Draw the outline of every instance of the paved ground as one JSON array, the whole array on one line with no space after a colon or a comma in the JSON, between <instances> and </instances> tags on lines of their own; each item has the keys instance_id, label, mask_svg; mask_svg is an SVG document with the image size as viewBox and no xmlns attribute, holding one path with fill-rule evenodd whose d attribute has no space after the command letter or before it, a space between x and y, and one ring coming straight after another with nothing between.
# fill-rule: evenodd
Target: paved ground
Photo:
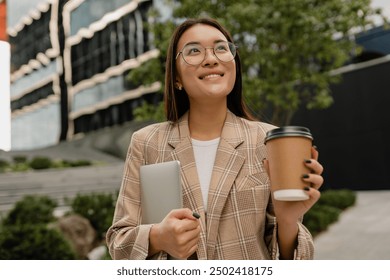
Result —
<instances>
[{"instance_id":1,"label":"paved ground","mask_svg":"<svg viewBox=\"0 0 390 280\"><path fill-rule=\"evenodd\" d=\"M0 174L0 215L11 209L15 202L19 200L24 194L46 194L58 200L61 206L65 197L73 197L78 193L107 192L114 192L119 189L123 170L123 160L94 150L90 150L83 147L77 148L60 145L60 147L21 153L29 156L46 154L46 156L51 155L55 158L88 159L101 162L100 166L72 168L60 170L37 171L24 173L14 173ZM322 233L315 238L315 259L320 260L390 260L390 190L386 191L365 191L357 192L357 200L356 205L348 209L341 214L339 221L329 227L327 231ZM12 157L12 153L0 153L1 157Z\"/></svg>"},{"instance_id":2,"label":"paved ground","mask_svg":"<svg viewBox=\"0 0 390 280\"><path fill-rule=\"evenodd\" d=\"M357 200L356 205L345 211L340 216L339 221L329 227L327 231L322 233L316 237L315 242L316 250L315 259L320 260L390 260L390 190L384 191L365 191L357 192Z\"/></svg>"}]
</instances>

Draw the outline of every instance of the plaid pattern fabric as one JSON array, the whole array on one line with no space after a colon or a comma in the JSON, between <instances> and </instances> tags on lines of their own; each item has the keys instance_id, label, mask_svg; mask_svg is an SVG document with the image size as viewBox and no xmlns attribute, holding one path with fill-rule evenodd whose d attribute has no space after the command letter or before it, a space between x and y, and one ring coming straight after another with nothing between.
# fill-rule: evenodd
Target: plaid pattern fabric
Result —
<instances>
[{"instance_id":1,"label":"plaid pattern fabric","mask_svg":"<svg viewBox=\"0 0 390 280\"><path fill-rule=\"evenodd\" d=\"M123 179L112 224L107 233L107 242L112 259L146 259L148 254L149 236L151 225L141 225L139 170L141 165L174 160L180 160L181 168L184 206L201 214L201 232L197 252L198 259L278 259L278 251L276 232L276 222L270 197L269 179L262 165L262 159L266 157L264 142L265 133L274 126L259 122L247 121L228 112L214 164L208 199L207 212L205 214L188 125L188 114L185 114L177 124L166 122L151 125L133 133L125 164ZM294 255L296 259L313 259L313 241L311 235L303 225L299 223L298 245ZM169 259L166 253L160 252L151 259Z\"/></svg>"}]
</instances>

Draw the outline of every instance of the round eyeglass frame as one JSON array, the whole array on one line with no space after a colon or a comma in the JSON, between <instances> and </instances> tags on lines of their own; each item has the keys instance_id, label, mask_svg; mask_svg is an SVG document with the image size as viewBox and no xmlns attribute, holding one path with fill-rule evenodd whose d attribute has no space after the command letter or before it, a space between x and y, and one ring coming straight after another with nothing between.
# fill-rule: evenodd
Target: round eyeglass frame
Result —
<instances>
[{"instance_id":1,"label":"round eyeglass frame","mask_svg":"<svg viewBox=\"0 0 390 280\"><path fill-rule=\"evenodd\" d=\"M231 42L225 42L228 44L230 52L231 52L232 48L234 48L234 51L232 59L230 60L225 61L220 59L217 54L216 55L215 48L217 46L211 47L204 47L200 45L205 50L203 59L199 62L200 63L194 64L190 63L184 58L183 51L188 45L185 45L177 54L175 58L175 60L179 57L180 53L184 62L189 65L196 66L202 64L206 57L206 51L207 49L211 49L213 50L213 54L219 61L224 62L229 62L234 60L236 56L237 52L238 46L234 44Z\"/></svg>"}]
</instances>

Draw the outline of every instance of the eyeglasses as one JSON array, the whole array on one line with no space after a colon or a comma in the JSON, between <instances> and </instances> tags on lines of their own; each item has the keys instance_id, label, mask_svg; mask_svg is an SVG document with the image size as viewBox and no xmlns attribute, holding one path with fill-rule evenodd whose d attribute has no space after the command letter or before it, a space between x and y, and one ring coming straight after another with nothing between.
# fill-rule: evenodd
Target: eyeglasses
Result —
<instances>
[{"instance_id":1,"label":"eyeglasses","mask_svg":"<svg viewBox=\"0 0 390 280\"><path fill-rule=\"evenodd\" d=\"M183 49L177 54L175 59L177 59L181 53L183 59L187 64L195 66L201 64L204 60L206 56L206 49L213 49L213 53L220 61L225 62L233 61L236 55L237 46L230 42L219 42L214 45L214 47L210 47L206 48L199 44L189 44L183 47Z\"/></svg>"}]
</instances>

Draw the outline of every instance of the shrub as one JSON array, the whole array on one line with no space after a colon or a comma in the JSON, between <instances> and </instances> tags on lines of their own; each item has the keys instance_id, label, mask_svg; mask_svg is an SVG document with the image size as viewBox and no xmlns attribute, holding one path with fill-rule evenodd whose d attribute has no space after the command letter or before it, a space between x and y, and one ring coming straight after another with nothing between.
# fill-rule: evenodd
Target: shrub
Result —
<instances>
[{"instance_id":1,"label":"shrub","mask_svg":"<svg viewBox=\"0 0 390 280\"><path fill-rule=\"evenodd\" d=\"M58 260L75 259L75 254L71 246L62 234L57 229L48 227L50 222L54 221L53 211L57 204L54 200L46 196L39 196L27 195L15 204L15 205L5 217L0 227L0 259L21 260Z\"/></svg>"},{"instance_id":2,"label":"shrub","mask_svg":"<svg viewBox=\"0 0 390 280\"><path fill-rule=\"evenodd\" d=\"M70 204L73 212L79 214L88 219L96 231L99 239L104 239L107 229L111 226L115 208L116 198L114 194L94 193L96 194L91 194L83 195L79 194L72 200Z\"/></svg>"},{"instance_id":3,"label":"shrub","mask_svg":"<svg viewBox=\"0 0 390 280\"><path fill-rule=\"evenodd\" d=\"M14 172L22 172L27 171L31 168L30 167L27 163L18 163L20 164L16 164L11 167L11 170Z\"/></svg>"},{"instance_id":4,"label":"shrub","mask_svg":"<svg viewBox=\"0 0 390 280\"><path fill-rule=\"evenodd\" d=\"M28 195L21 199L23 200L18 201L5 218L3 222L4 225L13 225L36 224L42 224L48 223L54 220L53 211L57 204L55 201L47 196L38 196Z\"/></svg>"},{"instance_id":5,"label":"shrub","mask_svg":"<svg viewBox=\"0 0 390 280\"><path fill-rule=\"evenodd\" d=\"M66 159L60 160L53 160L47 157L42 156L38 156L34 157L31 161L28 161L26 156L13 156L13 163L8 163L7 161L0 159L0 172L11 171L17 172L26 171L32 169L36 170L54 168L65 168L72 167L89 166L93 165L93 161L83 159L79 160L64 160Z\"/></svg>"},{"instance_id":6,"label":"shrub","mask_svg":"<svg viewBox=\"0 0 390 280\"><path fill-rule=\"evenodd\" d=\"M35 157L31 160L30 165L30 167L34 169L47 169L51 167L52 165L52 160L46 157Z\"/></svg>"},{"instance_id":7,"label":"shrub","mask_svg":"<svg viewBox=\"0 0 390 280\"><path fill-rule=\"evenodd\" d=\"M70 167L72 166L71 161L67 160L61 160L59 163L59 167Z\"/></svg>"},{"instance_id":8,"label":"shrub","mask_svg":"<svg viewBox=\"0 0 390 280\"><path fill-rule=\"evenodd\" d=\"M87 160L79 160L75 161L71 161L70 164L71 167L89 166L92 165L91 161Z\"/></svg>"},{"instance_id":9,"label":"shrub","mask_svg":"<svg viewBox=\"0 0 390 280\"><path fill-rule=\"evenodd\" d=\"M341 189L337 190L328 190L323 192L317 204L324 205L328 205L333 206L339 209L343 210L355 204L356 200L356 195L352 190L344 189Z\"/></svg>"},{"instance_id":10,"label":"shrub","mask_svg":"<svg viewBox=\"0 0 390 280\"><path fill-rule=\"evenodd\" d=\"M27 161L27 156L21 155L17 155L13 156L13 159L14 163L18 164L21 163L26 163Z\"/></svg>"},{"instance_id":11,"label":"shrub","mask_svg":"<svg viewBox=\"0 0 390 280\"><path fill-rule=\"evenodd\" d=\"M339 217L341 210L336 208L332 206L324 205L318 205L316 204L305 214L303 223L312 234L314 236L323 231L327 229L329 225L337 221Z\"/></svg>"},{"instance_id":12,"label":"shrub","mask_svg":"<svg viewBox=\"0 0 390 280\"><path fill-rule=\"evenodd\" d=\"M59 231L50 228L44 224L27 224L21 225L3 226L0 233L0 259L5 260L68 260L75 259L75 255L69 243L65 239Z\"/></svg>"},{"instance_id":13,"label":"shrub","mask_svg":"<svg viewBox=\"0 0 390 280\"><path fill-rule=\"evenodd\" d=\"M1 159L0 160L0 172L2 172L6 170L9 166L9 165L8 161Z\"/></svg>"},{"instance_id":14,"label":"shrub","mask_svg":"<svg viewBox=\"0 0 390 280\"><path fill-rule=\"evenodd\" d=\"M342 189L337 190L327 190L322 193L320 198L316 204L305 214L304 218L303 223L313 235L315 235L327 229L329 225L337 221L341 212L345 209L355 204L356 198L356 194L352 190Z\"/></svg>"}]
</instances>

